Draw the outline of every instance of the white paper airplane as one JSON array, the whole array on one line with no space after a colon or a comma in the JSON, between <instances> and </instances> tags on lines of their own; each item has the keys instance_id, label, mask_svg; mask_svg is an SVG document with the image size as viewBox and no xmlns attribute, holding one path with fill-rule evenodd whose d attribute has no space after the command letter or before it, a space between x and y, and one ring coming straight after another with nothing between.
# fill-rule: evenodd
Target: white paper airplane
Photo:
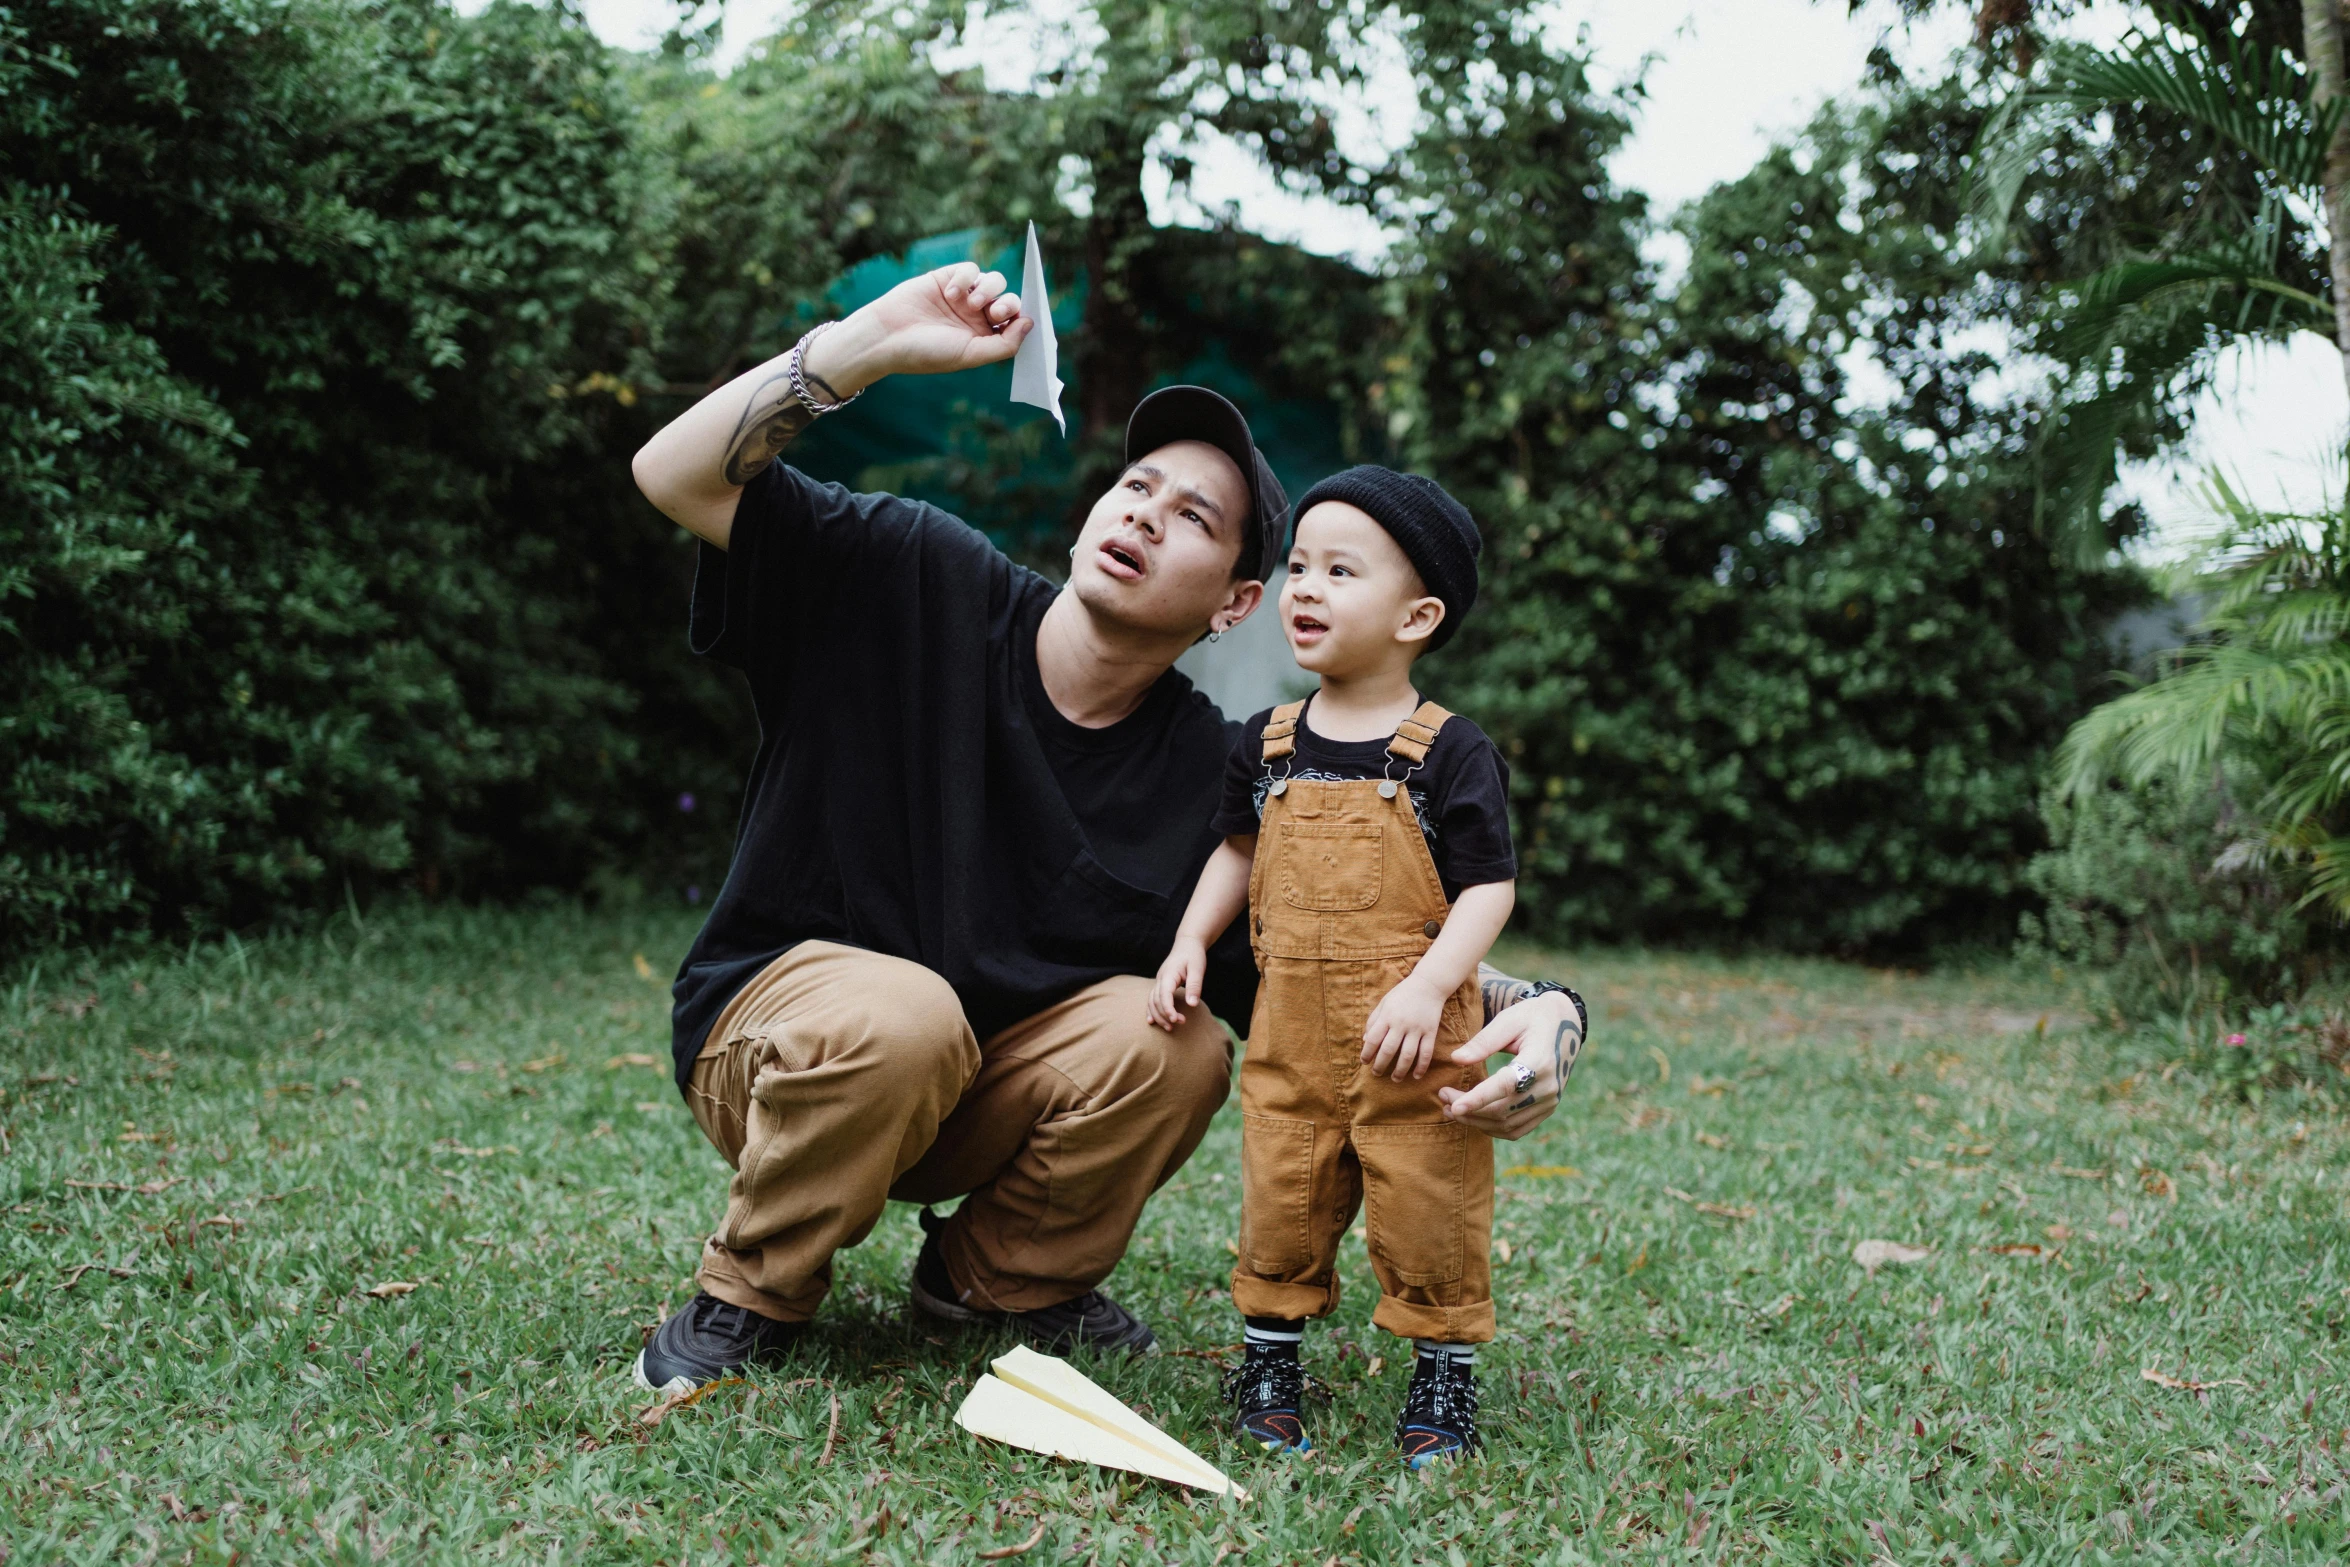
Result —
<instances>
[{"instance_id":1,"label":"white paper airplane","mask_svg":"<svg viewBox=\"0 0 2350 1567\"><path fill-rule=\"evenodd\" d=\"M1025 260L1020 295L1023 314L1035 323L1017 351L1013 363L1011 400L1050 411L1061 433L1066 436L1066 422L1059 402L1064 385L1057 373L1057 346L1040 249L1034 224L1028 223Z\"/></svg>"},{"instance_id":2,"label":"white paper airplane","mask_svg":"<svg viewBox=\"0 0 2350 1567\"><path fill-rule=\"evenodd\" d=\"M956 1422L977 1436L1051 1456L1144 1474L1195 1489L1246 1498L1246 1493L1210 1463L1150 1423L1063 1360L1020 1347L993 1362L993 1375L982 1375L956 1414Z\"/></svg>"}]
</instances>

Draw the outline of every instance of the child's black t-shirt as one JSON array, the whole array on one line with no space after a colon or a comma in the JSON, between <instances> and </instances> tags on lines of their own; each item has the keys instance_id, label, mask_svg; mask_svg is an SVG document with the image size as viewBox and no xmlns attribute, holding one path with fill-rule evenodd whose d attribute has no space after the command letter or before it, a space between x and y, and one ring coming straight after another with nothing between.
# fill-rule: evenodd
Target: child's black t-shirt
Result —
<instances>
[{"instance_id":1,"label":"child's black t-shirt","mask_svg":"<svg viewBox=\"0 0 2350 1567\"><path fill-rule=\"evenodd\" d=\"M1448 900L1456 900L1463 887L1515 879L1516 863L1507 815L1508 767L1497 748L1472 722L1455 714L1443 726L1422 767L1410 775L1408 790ZM1229 758L1214 830L1225 836L1256 834L1271 780L1262 762L1263 733L1273 711L1268 709L1247 720ZM1341 742L1318 735L1311 727L1311 700L1297 728L1287 776L1301 780L1348 781L1389 775L1388 738ZM1400 778L1404 764L1395 760L1392 773Z\"/></svg>"}]
</instances>

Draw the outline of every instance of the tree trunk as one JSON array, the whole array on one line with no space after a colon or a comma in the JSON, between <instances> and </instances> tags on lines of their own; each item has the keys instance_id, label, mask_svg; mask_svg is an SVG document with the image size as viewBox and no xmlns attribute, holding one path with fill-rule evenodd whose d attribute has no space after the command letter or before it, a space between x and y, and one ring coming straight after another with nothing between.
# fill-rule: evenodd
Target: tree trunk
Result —
<instances>
[{"instance_id":1,"label":"tree trunk","mask_svg":"<svg viewBox=\"0 0 2350 1567\"><path fill-rule=\"evenodd\" d=\"M2338 347L2343 356L2345 385L2350 388L2350 111L2337 124L2324 160L2322 193L2329 238L2331 278ZM2302 0L2305 56L2313 77L2312 103L2321 108L2343 97L2345 91L2344 32L2346 14L2350 14L2350 0Z\"/></svg>"}]
</instances>

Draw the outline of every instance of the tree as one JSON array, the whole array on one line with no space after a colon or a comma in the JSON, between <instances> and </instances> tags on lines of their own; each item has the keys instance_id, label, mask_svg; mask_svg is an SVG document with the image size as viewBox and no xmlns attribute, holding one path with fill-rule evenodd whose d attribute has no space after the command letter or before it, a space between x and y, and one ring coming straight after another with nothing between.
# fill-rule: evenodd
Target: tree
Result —
<instances>
[{"instance_id":1,"label":"tree","mask_svg":"<svg viewBox=\"0 0 2350 1567\"><path fill-rule=\"evenodd\" d=\"M2029 80L1996 109L1976 153L1973 202L1991 248L2001 246L2018 198L2083 142L2099 114L2114 120L2107 153L2166 177L2156 184L2169 199L2120 248L2070 235L2032 341L2066 370L2068 392L2047 436L2047 520L2080 550L2100 550L2096 519L2128 432L2185 407L2225 344L2313 331L2331 336L2350 376L2350 249L2305 227L2302 209L2324 211L2328 235L2341 235L2350 197L2350 128L2341 91L2341 16L2329 0L2304 0L2301 60L2283 43L2276 8L2163 4L2123 46L2107 51L2060 40L2041 48Z\"/></svg>"}]
</instances>

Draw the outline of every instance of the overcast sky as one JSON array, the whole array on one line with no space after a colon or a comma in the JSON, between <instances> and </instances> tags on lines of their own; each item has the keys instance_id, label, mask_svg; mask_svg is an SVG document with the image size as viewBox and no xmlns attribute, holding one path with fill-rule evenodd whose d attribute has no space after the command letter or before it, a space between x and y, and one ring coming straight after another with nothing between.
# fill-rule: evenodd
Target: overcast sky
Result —
<instances>
[{"instance_id":1,"label":"overcast sky","mask_svg":"<svg viewBox=\"0 0 2350 1567\"><path fill-rule=\"evenodd\" d=\"M1602 85L1615 86L1645 71L1646 101L1613 169L1620 182L1648 193L1660 214L1749 168L1773 139L1800 127L1824 99L1856 88L1869 50L1883 37L1904 60L1928 64L1965 45L1968 8L1954 6L1923 25L1901 25L1886 0L1871 0L1853 17L1843 0L1559 0L1550 13L1563 38L1586 38ZM2201 474L2216 466L2259 501L2313 506L2345 484L2337 452L2350 409L2338 356L2328 342L2305 332L2292 349L2234 355L2198 416L2195 439L2173 462L2128 479L2174 541L2202 518ZM1244 153L1210 148L1188 203L1162 187L1153 193L1154 222L1198 221L1204 208L1231 206L1258 233L1369 261L1383 249L1383 236L1359 217L1293 198L1260 174ZM660 0L584 0L589 23L610 43L641 48L657 39L675 12ZM791 0L731 0L723 59L729 64L788 12ZM1018 39L1007 39L973 56L999 86L1017 83L1028 55ZM1353 137L1376 140L1397 130L1366 107L1341 120Z\"/></svg>"}]
</instances>

